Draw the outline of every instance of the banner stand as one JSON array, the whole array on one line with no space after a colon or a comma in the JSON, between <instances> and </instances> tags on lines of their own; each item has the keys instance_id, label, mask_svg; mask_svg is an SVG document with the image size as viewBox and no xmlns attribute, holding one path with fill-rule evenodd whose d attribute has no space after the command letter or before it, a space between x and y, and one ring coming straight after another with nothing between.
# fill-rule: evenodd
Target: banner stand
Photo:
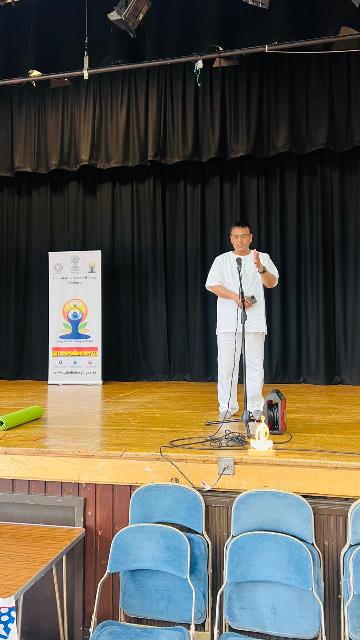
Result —
<instances>
[{"instance_id":1,"label":"banner stand","mask_svg":"<svg viewBox=\"0 0 360 640\"><path fill-rule=\"evenodd\" d=\"M92 251L68 252L49 252L49 367L48 384L102 384L101 321L101 251Z\"/></svg>"}]
</instances>

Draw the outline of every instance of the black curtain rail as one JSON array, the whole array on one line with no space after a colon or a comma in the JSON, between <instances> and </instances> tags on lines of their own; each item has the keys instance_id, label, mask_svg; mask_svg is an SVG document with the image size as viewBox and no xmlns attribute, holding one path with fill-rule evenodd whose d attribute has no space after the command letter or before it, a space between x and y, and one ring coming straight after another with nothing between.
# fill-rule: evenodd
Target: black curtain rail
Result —
<instances>
[{"instance_id":1,"label":"black curtain rail","mask_svg":"<svg viewBox=\"0 0 360 640\"><path fill-rule=\"evenodd\" d=\"M199 54L174 58L169 58L103 67L88 70L88 75L95 75L148 68L184 63L188 63L195 62L199 60L212 60L218 58L223 58L244 56L261 53L267 53L291 50L306 47L329 44L339 42L353 41L360 39L360 35L353 34L345 36L336 36L289 42L222 51L205 54ZM42 81L46 80L69 79L81 77L85 74L82 68L81 70L42 75L34 77L24 77L0 80L0 86L15 85Z\"/></svg>"}]
</instances>

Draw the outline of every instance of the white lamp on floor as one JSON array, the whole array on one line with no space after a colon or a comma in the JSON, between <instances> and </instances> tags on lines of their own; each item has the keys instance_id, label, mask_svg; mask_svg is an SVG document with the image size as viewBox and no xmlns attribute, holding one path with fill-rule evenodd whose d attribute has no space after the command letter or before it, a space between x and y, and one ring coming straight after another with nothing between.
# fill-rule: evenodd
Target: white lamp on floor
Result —
<instances>
[{"instance_id":1,"label":"white lamp on floor","mask_svg":"<svg viewBox=\"0 0 360 640\"><path fill-rule=\"evenodd\" d=\"M257 427L255 433L255 437L250 440L251 448L255 449L259 451L267 451L273 448L273 441L269 439L269 429L265 422L265 417L261 415L261 423Z\"/></svg>"}]
</instances>

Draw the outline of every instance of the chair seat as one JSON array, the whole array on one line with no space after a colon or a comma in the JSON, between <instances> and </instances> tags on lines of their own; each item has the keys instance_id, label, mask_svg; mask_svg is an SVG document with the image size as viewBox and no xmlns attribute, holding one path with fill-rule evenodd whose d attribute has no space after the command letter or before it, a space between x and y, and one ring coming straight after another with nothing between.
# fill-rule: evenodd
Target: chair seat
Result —
<instances>
[{"instance_id":1,"label":"chair seat","mask_svg":"<svg viewBox=\"0 0 360 640\"><path fill-rule=\"evenodd\" d=\"M349 633L349 638L352 640L360 640L360 595L356 595L352 597L347 610L347 618Z\"/></svg>"},{"instance_id":2,"label":"chair seat","mask_svg":"<svg viewBox=\"0 0 360 640\"><path fill-rule=\"evenodd\" d=\"M192 591L187 581L176 576L155 571L145 570L136 570L124 574L121 581L120 598L120 605L124 612L131 617L169 621L180 623L191 623ZM200 624L205 620L207 611L208 591L208 551L206 542L200 535L185 533L190 545L190 578L195 590L195 623ZM175 592L177 597L172 597Z\"/></svg>"},{"instance_id":3,"label":"chair seat","mask_svg":"<svg viewBox=\"0 0 360 640\"><path fill-rule=\"evenodd\" d=\"M321 627L321 610L318 602L312 593L308 590L270 582L246 582L233 584L225 589L225 615L231 627L254 632L260 632L268 634L298 638L313 638L317 636Z\"/></svg>"},{"instance_id":4,"label":"chair seat","mask_svg":"<svg viewBox=\"0 0 360 640\"><path fill-rule=\"evenodd\" d=\"M135 625L110 620L101 623L97 626L92 635L90 640L189 640L189 633L185 628L176 626L174 627L155 627Z\"/></svg>"}]
</instances>

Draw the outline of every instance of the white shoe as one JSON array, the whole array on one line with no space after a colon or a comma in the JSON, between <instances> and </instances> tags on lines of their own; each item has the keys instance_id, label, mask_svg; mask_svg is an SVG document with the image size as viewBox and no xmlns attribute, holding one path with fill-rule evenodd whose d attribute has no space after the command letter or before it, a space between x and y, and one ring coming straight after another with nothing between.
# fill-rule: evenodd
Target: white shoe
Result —
<instances>
[{"instance_id":1,"label":"white shoe","mask_svg":"<svg viewBox=\"0 0 360 640\"><path fill-rule=\"evenodd\" d=\"M250 412L255 421L260 421L261 416L264 416L264 411L261 409L256 409L252 411L250 411Z\"/></svg>"},{"instance_id":2,"label":"white shoe","mask_svg":"<svg viewBox=\"0 0 360 640\"><path fill-rule=\"evenodd\" d=\"M219 421L227 420L237 413L238 409L234 409L232 410L228 409L228 410L221 412L220 411L218 417Z\"/></svg>"}]
</instances>

